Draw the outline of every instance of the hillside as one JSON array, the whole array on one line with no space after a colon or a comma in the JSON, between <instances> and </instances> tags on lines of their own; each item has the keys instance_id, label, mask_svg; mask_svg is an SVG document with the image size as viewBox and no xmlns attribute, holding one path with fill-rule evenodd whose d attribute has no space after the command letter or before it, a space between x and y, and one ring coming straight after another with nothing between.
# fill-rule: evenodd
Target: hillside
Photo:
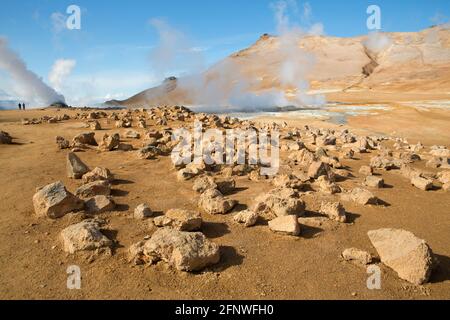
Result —
<instances>
[{"instance_id":1,"label":"hillside","mask_svg":"<svg viewBox=\"0 0 450 320\"><path fill-rule=\"evenodd\" d=\"M302 66L305 70L300 70L309 84L309 93L322 93L342 97L357 93L380 93L380 95L392 94L408 97L430 95L444 99L450 98L450 29L443 26L436 26L419 32L407 33L382 33L378 39L366 36L350 38L343 38L323 36L308 36L299 38L297 43L298 61L293 62ZM261 93L270 90L279 89L288 96L295 88L284 84L280 77L286 57L280 51L280 38L265 34L253 45L230 56L214 65L201 76L201 81L196 77L188 79L166 79L162 85L144 91L126 100L106 102L113 105L136 106L159 104L199 104L197 91L202 91L202 86L218 89L223 93L234 90L237 83L245 82L245 90Z\"/></svg>"}]
</instances>

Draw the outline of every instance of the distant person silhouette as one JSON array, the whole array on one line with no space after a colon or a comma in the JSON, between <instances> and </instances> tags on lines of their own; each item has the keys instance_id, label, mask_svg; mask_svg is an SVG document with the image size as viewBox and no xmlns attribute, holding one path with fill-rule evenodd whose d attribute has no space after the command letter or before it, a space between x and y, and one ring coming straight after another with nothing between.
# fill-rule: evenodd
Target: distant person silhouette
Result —
<instances>
[{"instance_id":1,"label":"distant person silhouette","mask_svg":"<svg viewBox=\"0 0 450 320\"><path fill-rule=\"evenodd\" d=\"M19 110L21 110L22 106L20 103L18 104Z\"/></svg>"},{"instance_id":2,"label":"distant person silhouette","mask_svg":"<svg viewBox=\"0 0 450 320\"><path fill-rule=\"evenodd\" d=\"M22 104L22 109L25 110L25 103Z\"/></svg>"}]
</instances>

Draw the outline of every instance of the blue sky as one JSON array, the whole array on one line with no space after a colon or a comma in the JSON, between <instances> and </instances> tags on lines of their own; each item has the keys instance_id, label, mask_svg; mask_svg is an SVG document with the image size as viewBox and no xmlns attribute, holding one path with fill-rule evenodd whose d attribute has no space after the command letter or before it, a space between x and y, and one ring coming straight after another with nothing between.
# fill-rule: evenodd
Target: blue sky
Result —
<instances>
[{"instance_id":1,"label":"blue sky","mask_svg":"<svg viewBox=\"0 0 450 320\"><path fill-rule=\"evenodd\" d=\"M155 84L161 80L150 60L152 49L158 44L158 33L148 21L153 18L163 19L172 28L182 32L189 45L202 53L204 66L210 65L233 52L251 45L263 33L276 33L276 26L271 5L276 0L174 0L170 1L150 0L90 0L59 0L0 0L0 36L8 38L10 47L22 57L28 67L48 82L48 75L56 59L71 59L77 62L68 78L65 90L71 95L79 95L76 101L88 101L110 97L123 98ZM450 0L350 0L342 1L320 0L308 0L312 11L310 21L323 23L325 35L341 36L345 37L366 34L366 9L371 3L381 7L383 31L418 31L436 23L448 22L450 15ZM56 31L51 16L56 13L65 14L66 8L73 3L81 8L81 30ZM0 92L12 90L10 81L6 75L0 72ZM297 1L300 9L305 1ZM292 13L292 20L300 16Z\"/></svg>"}]
</instances>

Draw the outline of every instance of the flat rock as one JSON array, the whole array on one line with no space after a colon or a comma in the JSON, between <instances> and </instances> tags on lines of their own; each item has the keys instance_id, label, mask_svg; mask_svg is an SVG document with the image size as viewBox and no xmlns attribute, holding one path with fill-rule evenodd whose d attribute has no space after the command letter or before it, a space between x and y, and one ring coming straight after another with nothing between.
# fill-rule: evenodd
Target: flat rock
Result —
<instances>
[{"instance_id":1,"label":"flat rock","mask_svg":"<svg viewBox=\"0 0 450 320\"><path fill-rule=\"evenodd\" d=\"M384 181L381 177L370 175L369 175L365 177L364 184L366 186L376 188L382 188L384 185Z\"/></svg>"},{"instance_id":2,"label":"flat rock","mask_svg":"<svg viewBox=\"0 0 450 320\"><path fill-rule=\"evenodd\" d=\"M373 230L368 232L368 237L380 256L381 262L395 271L399 277L414 284L419 285L427 282L431 274L433 257L432 251L425 241L416 237L412 232L399 229L384 228L386 229Z\"/></svg>"},{"instance_id":3,"label":"flat rock","mask_svg":"<svg viewBox=\"0 0 450 320\"><path fill-rule=\"evenodd\" d=\"M279 233L295 236L298 236L300 233L300 226L297 220L297 217L293 215L288 215L284 216L281 216L274 219L268 222L269 229L274 232Z\"/></svg>"}]
</instances>

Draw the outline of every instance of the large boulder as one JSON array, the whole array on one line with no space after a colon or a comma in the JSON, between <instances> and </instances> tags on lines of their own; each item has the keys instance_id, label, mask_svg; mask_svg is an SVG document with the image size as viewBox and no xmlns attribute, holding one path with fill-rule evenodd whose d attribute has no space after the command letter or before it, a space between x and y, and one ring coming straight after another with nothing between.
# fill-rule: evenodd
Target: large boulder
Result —
<instances>
[{"instance_id":1,"label":"large boulder","mask_svg":"<svg viewBox=\"0 0 450 320\"><path fill-rule=\"evenodd\" d=\"M411 232L399 229L384 228L386 229L373 230L368 232L368 237L380 256L381 262L395 271L399 277L414 284L418 285L428 282L432 269L433 255L431 249L424 240L418 238Z\"/></svg>"},{"instance_id":2,"label":"large boulder","mask_svg":"<svg viewBox=\"0 0 450 320\"><path fill-rule=\"evenodd\" d=\"M298 192L291 188L277 188L268 192L257 197L254 204L253 211L259 214L269 214L273 215L277 217L279 216L292 215L303 216L305 209L305 204L299 197Z\"/></svg>"},{"instance_id":3,"label":"large boulder","mask_svg":"<svg viewBox=\"0 0 450 320\"><path fill-rule=\"evenodd\" d=\"M39 216L52 218L53 219L61 217L70 212L83 209L84 205L83 201L67 191L62 182L60 181L41 187L33 197L33 202L35 213Z\"/></svg>"},{"instance_id":4,"label":"large boulder","mask_svg":"<svg viewBox=\"0 0 450 320\"><path fill-rule=\"evenodd\" d=\"M68 253L73 254L80 251L99 251L103 250L110 251L110 247L112 246L113 242L104 235L100 230L102 223L100 220L90 219L70 226L61 231L60 236L63 246L63 250Z\"/></svg>"},{"instance_id":5,"label":"large boulder","mask_svg":"<svg viewBox=\"0 0 450 320\"><path fill-rule=\"evenodd\" d=\"M66 160L67 166L67 174L69 178L77 179L81 179L83 175L90 171L89 170L89 169L74 152L69 152L67 156L67 162Z\"/></svg>"},{"instance_id":6,"label":"large boulder","mask_svg":"<svg viewBox=\"0 0 450 320\"><path fill-rule=\"evenodd\" d=\"M137 263L154 263L161 260L180 271L197 271L214 264L218 263L220 259L220 251L218 245L210 241L200 232L186 232L180 231L170 228L157 229L150 239L132 246L129 251L131 260Z\"/></svg>"}]
</instances>

